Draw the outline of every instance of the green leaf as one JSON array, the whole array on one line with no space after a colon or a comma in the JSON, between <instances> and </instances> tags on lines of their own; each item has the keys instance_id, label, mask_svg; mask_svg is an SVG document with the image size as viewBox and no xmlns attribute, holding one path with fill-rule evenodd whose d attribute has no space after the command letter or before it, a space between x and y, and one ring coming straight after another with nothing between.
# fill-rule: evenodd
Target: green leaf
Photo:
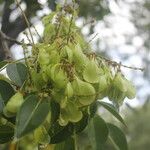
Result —
<instances>
[{"instance_id":1,"label":"green leaf","mask_svg":"<svg viewBox=\"0 0 150 150\"><path fill-rule=\"evenodd\" d=\"M50 107L48 101L47 103L47 99L40 99L35 95L31 95L26 98L24 103L22 105L19 111L18 110L17 119L16 130L16 134L15 134L17 138L19 138L31 132L42 124L46 118L49 112Z\"/></svg>"},{"instance_id":2,"label":"green leaf","mask_svg":"<svg viewBox=\"0 0 150 150\"><path fill-rule=\"evenodd\" d=\"M126 125L123 119L115 109L114 106L108 103L100 101L97 102L97 103L104 107L106 109L117 118L120 122L126 126Z\"/></svg>"},{"instance_id":3,"label":"green leaf","mask_svg":"<svg viewBox=\"0 0 150 150\"><path fill-rule=\"evenodd\" d=\"M15 94L14 90L11 85L7 82L3 80L0 80L0 114L2 111L4 106L11 97Z\"/></svg>"},{"instance_id":4,"label":"green leaf","mask_svg":"<svg viewBox=\"0 0 150 150\"><path fill-rule=\"evenodd\" d=\"M86 113L85 113L80 121L76 123L74 123L76 133L80 133L81 132L85 129L88 124L89 119L89 115Z\"/></svg>"},{"instance_id":5,"label":"green leaf","mask_svg":"<svg viewBox=\"0 0 150 150\"><path fill-rule=\"evenodd\" d=\"M59 143L66 140L66 139L72 135L74 131L74 127L73 124L70 123L66 126L60 126L58 122L57 121L54 125L53 123L49 131L50 139L51 137L50 143L53 144Z\"/></svg>"},{"instance_id":6,"label":"green leaf","mask_svg":"<svg viewBox=\"0 0 150 150\"><path fill-rule=\"evenodd\" d=\"M27 68L24 64L20 63L15 63L13 64L9 64L6 69L8 77L17 85L21 87L26 79L27 79L27 75L28 73Z\"/></svg>"},{"instance_id":7,"label":"green leaf","mask_svg":"<svg viewBox=\"0 0 150 150\"><path fill-rule=\"evenodd\" d=\"M12 138L14 134L14 130L11 126L7 125L0 125L0 144L3 144L9 142L11 139L12 141Z\"/></svg>"},{"instance_id":8,"label":"green leaf","mask_svg":"<svg viewBox=\"0 0 150 150\"><path fill-rule=\"evenodd\" d=\"M96 150L100 150L104 147L103 146L105 143L108 137L108 130L107 125L103 119L97 115L92 119L92 120L89 125L88 133L89 131L89 137L93 146L93 149Z\"/></svg>"},{"instance_id":9,"label":"green leaf","mask_svg":"<svg viewBox=\"0 0 150 150\"><path fill-rule=\"evenodd\" d=\"M4 67L8 62L6 61L1 61L0 64L0 69Z\"/></svg>"},{"instance_id":10,"label":"green leaf","mask_svg":"<svg viewBox=\"0 0 150 150\"><path fill-rule=\"evenodd\" d=\"M112 124L108 123L107 125L109 129L109 134L111 141L112 139L113 144L119 148L119 150L128 150L127 141L125 136L123 132L116 126Z\"/></svg>"},{"instance_id":11,"label":"green leaf","mask_svg":"<svg viewBox=\"0 0 150 150\"><path fill-rule=\"evenodd\" d=\"M90 116L92 119L95 115L97 111L97 102L95 102L91 104L89 110Z\"/></svg>"},{"instance_id":12,"label":"green leaf","mask_svg":"<svg viewBox=\"0 0 150 150\"><path fill-rule=\"evenodd\" d=\"M75 150L75 148L74 143L75 145L73 138L68 138L67 140L59 144L56 144L55 148L53 149L56 150Z\"/></svg>"},{"instance_id":13,"label":"green leaf","mask_svg":"<svg viewBox=\"0 0 150 150\"><path fill-rule=\"evenodd\" d=\"M0 113L3 111L4 105L3 101L0 99Z\"/></svg>"},{"instance_id":14,"label":"green leaf","mask_svg":"<svg viewBox=\"0 0 150 150\"><path fill-rule=\"evenodd\" d=\"M51 101L50 106L51 104L51 122L52 124L56 122L58 120L60 113L60 105L54 101Z\"/></svg>"}]
</instances>

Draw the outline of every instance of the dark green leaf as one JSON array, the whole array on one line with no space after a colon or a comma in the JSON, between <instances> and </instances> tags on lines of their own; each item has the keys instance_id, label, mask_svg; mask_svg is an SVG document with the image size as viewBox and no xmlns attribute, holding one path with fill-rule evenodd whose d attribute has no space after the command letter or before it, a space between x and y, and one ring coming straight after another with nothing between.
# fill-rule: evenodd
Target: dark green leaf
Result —
<instances>
[{"instance_id":1,"label":"dark green leaf","mask_svg":"<svg viewBox=\"0 0 150 150\"><path fill-rule=\"evenodd\" d=\"M88 123L89 119L89 116L86 112L83 116L83 118L78 122L74 124L75 129L76 133L79 133L83 131L86 127Z\"/></svg>"},{"instance_id":2,"label":"dark green leaf","mask_svg":"<svg viewBox=\"0 0 150 150\"><path fill-rule=\"evenodd\" d=\"M15 94L14 90L11 85L7 82L3 80L0 80L0 98L4 101L5 105L9 99Z\"/></svg>"},{"instance_id":3,"label":"dark green leaf","mask_svg":"<svg viewBox=\"0 0 150 150\"><path fill-rule=\"evenodd\" d=\"M103 119L97 115L96 115L91 121L89 125L89 130L88 128L89 136L89 137L93 146L93 149L96 150L102 150L103 146L105 143L108 137L108 130L107 125Z\"/></svg>"},{"instance_id":4,"label":"dark green leaf","mask_svg":"<svg viewBox=\"0 0 150 150\"><path fill-rule=\"evenodd\" d=\"M26 98L24 103L22 105L17 115L16 136L18 138L23 136L31 132L35 129L41 125L47 116L49 112L50 107L49 104L46 99L44 99L40 100L36 95L30 95L30 96Z\"/></svg>"},{"instance_id":5,"label":"dark green leaf","mask_svg":"<svg viewBox=\"0 0 150 150\"><path fill-rule=\"evenodd\" d=\"M56 124L53 124L49 131L49 134L51 139L50 143L52 144L59 143L63 141L64 141L73 134L74 128L73 124L70 123L66 126L60 126L58 122L54 123Z\"/></svg>"},{"instance_id":6,"label":"dark green leaf","mask_svg":"<svg viewBox=\"0 0 150 150\"><path fill-rule=\"evenodd\" d=\"M126 138L123 132L116 126L112 124L108 123L107 125L109 129L109 135L114 144L120 149L118 150L127 150L128 149L127 142Z\"/></svg>"},{"instance_id":7,"label":"dark green leaf","mask_svg":"<svg viewBox=\"0 0 150 150\"><path fill-rule=\"evenodd\" d=\"M0 69L4 67L8 62L6 61L1 61L0 64Z\"/></svg>"},{"instance_id":8,"label":"dark green leaf","mask_svg":"<svg viewBox=\"0 0 150 150\"><path fill-rule=\"evenodd\" d=\"M11 126L5 125L0 125L0 144L6 143L10 141L12 138L14 134L14 130Z\"/></svg>"},{"instance_id":9,"label":"dark green leaf","mask_svg":"<svg viewBox=\"0 0 150 150\"><path fill-rule=\"evenodd\" d=\"M53 149L56 150L75 150L75 148L74 143L75 145L73 138L68 138L67 140L59 144L56 144L55 148Z\"/></svg>"},{"instance_id":10,"label":"dark green leaf","mask_svg":"<svg viewBox=\"0 0 150 150\"><path fill-rule=\"evenodd\" d=\"M3 111L4 105L3 101L1 99L0 101L0 113Z\"/></svg>"},{"instance_id":11,"label":"dark green leaf","mask_svg":"<svg viewBox=\"0 0 150 150\"><path fill-rule=\"evenodd\" d=\"M125 122L124 121L117 111L115 110L114 106L110 104L105 102L99 101L98 103L106 109L117 118L120 122L126 126Z\"/></svg>"},{"instance_id":12,"label":"dark green leaf","mask_svg":"<svg viewBox=\"0 0 150 150\"><path fill-rule=\"evenodd\" d=\"M52 124L56 122L58 120L60 113L60 105L54 101L51 101L51 122Z\"/></svg>"},{"instance_id":13,"label":"dark green leaf","mask_svg":"<svg viewBox=\"0 0 150 150\"><path fill-rule=\"evenodd\" d=\"M90 117L93 118L97 111L97 102L95 102L91 104L90 107Z\"/></svg>"},{"instance_id":14,"label":"dark green leaf","mask_svg":"<svg viewBox=\"0 0 150 150\"><path fill-rule=\"evenodd\" d=\"M7 82L3 80L0 80L0 114L2 111L4 106L11 97L15 94L14 90L11 85Z\"/></svg>"},{"instance_id":15,"label":"dark green leaf","mask_svg":"<svg viewBox=\"0 0 150 150\"><path fill-rule=\"evenodd\" d=\"M3 114L2 113L2 117L8 121L9 122L13 124L15 124L16 120L16 116L14 117L8 117Z\"/></svg>"},{"instance_id":16,"label":"dark green leaf","mask_svg":"<svg viewBox=\"0 0 150 150\"><path fill-rule=\"evenodd\" d=\"M15 63L13 64L9 64L6 69L8 77L17 85L21 87L26 79L27 79L27 68L24 64L20 63Z\"/></svg>"}]
</instances>

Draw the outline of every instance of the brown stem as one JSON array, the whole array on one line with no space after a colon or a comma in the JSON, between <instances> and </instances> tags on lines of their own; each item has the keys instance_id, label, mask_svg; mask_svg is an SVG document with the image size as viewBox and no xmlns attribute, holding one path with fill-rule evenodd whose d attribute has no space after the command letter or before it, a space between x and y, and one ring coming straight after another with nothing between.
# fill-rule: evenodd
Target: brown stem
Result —
<instances>
[{"instance_id":1,"label":"brown stem","mask_svg":"<svg viewBox=\"0 0 150 150\"><path fill-rule=\"evenodd\" d=\"M16 150L16 146L17 148L16 143L11 143L9 146L9 150Z\"/></svg>"},{"instance_id":2,"label":"brown stem","mask_svg":"<svg viewBox=\"0 0 150 150\"><path fill-rule=\"evenodd\" d=\"M9 50L8 44L5 38L5 34L1 31L0 32L0 37L3 50L5 54L4 58L6 59L11 58L11 54Z\"/></svg>"},{"instance_id":3,"label":"brown stem","mask_svg":"<svg viewBox=\"0 0 150 150\"><path fill-rule=\"evenodd\" d=\"M5 40L3 41L7 41L18 44L19 45L23 45L24 43L21 42L8 36L4 33L1 31L0 32L0 39ZM32 44L28 43L25 45L29 46L32 46Z\"/></svg>"}]
</instances>

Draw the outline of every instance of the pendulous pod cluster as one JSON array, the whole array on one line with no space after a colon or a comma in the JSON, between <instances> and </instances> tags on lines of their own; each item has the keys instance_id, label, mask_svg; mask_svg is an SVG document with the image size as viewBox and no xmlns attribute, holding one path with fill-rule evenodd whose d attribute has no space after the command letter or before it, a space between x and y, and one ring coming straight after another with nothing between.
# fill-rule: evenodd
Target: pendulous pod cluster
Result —
<instances>
[{"instance_id":1,"label":"pendulous pod cluster","mask_svg":"<svg viewBox=\"0 0 150 150\"><path fill-rule=\"evenodd\" d=\"M15 138L20 138L32 132L32 138L36 143L44 145L49 143L53 144L60 143L66 139L60 137L63 135L70 137L69 136L82 131L87 126L88 122L94 115L96 113L97 105L96 101L108 97L114 104L121 104L125 98L133 99L136 93L135 88L131 82L127 80L121 72L119 66L112 66L96 54L89 50L90 49L89 45L85 41L78 28L75 24L75 20L76 14L74 8L68 6L67 10L59 7L59 11L54 12L47 16L43 19L44 29L44 37L39 44L33 44L31 57L26 59L26 65L20 64L22 63L11 64L6 68L8 76L13 84L13 86L9 86L3 80L0 84L5 83L5 88L8 88L10 94L5 96L6 90L1 89L2 96L4 100L2 104L0 102L0 108L2 108L2 112L5 117L16 119L16 125ZM12 66L16 72L11 74ZM16 87L15 91L13 88L14 84ZM3 122L6 120L0 121ZM13 138L12 134L11 138Z\"/></svg>"},{"instance_id":2,"label":"pendulous pod cluster","mask_svg":"<svg viewBox=\"0 0 150 150\"><path fill-rule=\"evenodd\" d=\"M32 80L34 85L34 89L43 91L50 96L52 101L54 101L60 105L59 125L66 126L70 122L74 123L80 121L83 116L83 109L87 108L98 99L103 99L101 98L107 97L111 100L117 103L123 102L124 98L127 97L131 99L135 97L135 89L131 82L126 79L120 72L112 73L111 67L102 60L97 59L96 54L92 53L85 49L86 44L78 29L72 20L71 24L69 19L61 13L52 13L51 15L44 18L43 21L45 26L44 37L45 42L35 45L33 49L33 53L36 57L35 63L36 63L35 67L31 71Z\"/></svg>"}]
</instances>

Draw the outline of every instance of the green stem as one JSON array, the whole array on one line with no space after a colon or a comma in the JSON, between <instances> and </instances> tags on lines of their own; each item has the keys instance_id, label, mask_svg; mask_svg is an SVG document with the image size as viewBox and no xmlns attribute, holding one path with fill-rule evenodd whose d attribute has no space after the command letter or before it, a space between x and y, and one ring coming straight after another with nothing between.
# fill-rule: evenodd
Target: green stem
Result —
<instances>
[{"instance_id":1,"label":"green stem","mask_svg":"<svg viewBox=\"0 0 150 150\"><path fill-rule=\"evenodd\" d=\"M73 135L74 141L74 150L78 150L77 137L77 136L74 130L74 137Z\"/></svg>"},{"instance_id":2,"label":"green stem","mask_svg":"<svg viewBox=\"0 0 150 150\"><path fill-rule=\"evenodd\" d=\"M109 136L109 138L111 142L115 148L117 150L119 150L118 146L114 143L113 139Z\"/></svg>"}]
</instances>

